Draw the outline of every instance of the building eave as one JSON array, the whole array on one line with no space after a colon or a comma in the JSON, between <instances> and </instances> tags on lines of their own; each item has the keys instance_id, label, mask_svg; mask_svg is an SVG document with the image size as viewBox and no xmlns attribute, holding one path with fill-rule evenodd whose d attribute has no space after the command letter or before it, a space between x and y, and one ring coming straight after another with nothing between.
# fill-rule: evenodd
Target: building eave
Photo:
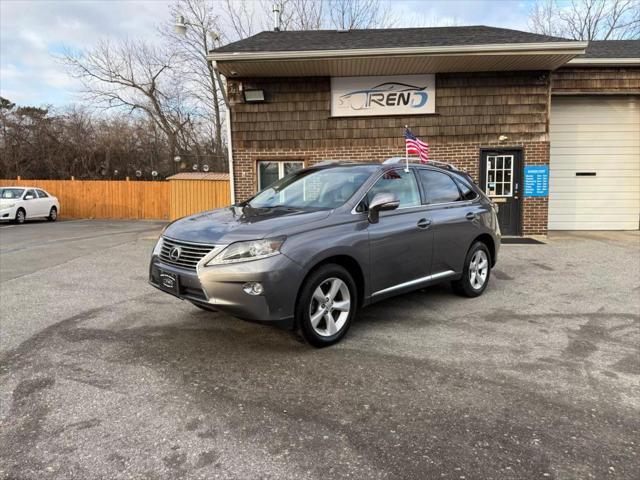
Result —
<instances>
[{"instance_id":1,"label":"building eave","mask_svg":"<svg viewBox=\"0 0 640 480\"><path fill-rule=\"evenodd\" d=\"M233 78L268 77L335 76L353 76L484 71L533 70L554 70L578 55L584 54L588 42L563 42L493 44L422 47L304 51L250 52L211 52L208 57L225 76Z\"/></svg>"},{"instance_id":2,"label":"building eave","mask_svg":"<svg viewBox=\"0 0 640 480\"><path fill-rule=\"evenodd\" d=\"M273 51L251 52L209 52L208 60L217 62L251 60L276 60L353 57L362 57L412 55L454 55L496 53L506 54L511 53L525 53L538 54L551 52L560 53L571 53L577 55L583 54L589 42L563 42L521 43L441 46L415 47L402 47L367 49L316 50L302 51Z\"/></svg>"},{"instance_id":3,"label":"building eave","mask_svg":"<svg viewBox=\"0 0 640 480\"><path fill-rule=\"evenodd\" d=\"M571 66L640 66L640 57L635 58L575 58L569 61L567 65Z\"/></svg>"}]
</instances>

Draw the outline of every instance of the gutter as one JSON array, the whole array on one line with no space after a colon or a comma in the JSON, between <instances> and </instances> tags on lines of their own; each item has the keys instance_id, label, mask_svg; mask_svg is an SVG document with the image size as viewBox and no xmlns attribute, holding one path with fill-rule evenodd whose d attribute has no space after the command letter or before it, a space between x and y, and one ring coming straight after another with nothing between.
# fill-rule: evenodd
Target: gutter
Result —
<instances>
[{"instance_id":1,"label":"gutter","mask_svg":"<svg viewBox=\"0 0 640 480\"><path fill-rule=\"evenodd\" d=\"M574 58L567 63L573 65L586 66L640 66L640 56L635 58Z\"/></svg>"},{"instance_id":2,"label":"gutter","mask_svg":"<svg viewBox=\"0 0 640 480\"><path fill-rule=\"evenodd\" d=\"M520 54L524 53L537 54L567 54L580 55L585 53L589 42L573 41L559 42L507 44L463 45L418 47L401 47L366 49L325 50L293 51L241 52L210 52L207 57L209 61L272 60L355 57L397 56L416 55L468 55L491 54Z\"/></svg>"},{"instance_id":3,"label":"gutter","mask_svg":"<svg viewBox=\"0 0 640 480\"><path fill-rule=\"evenodd\" d=\"M224 83L225 88L223 88L223 83L216 62L208 59L211 62L213 70L219 85L226 109L227 114L226 117L226 130L228 142L228 161L230 188L230 197L231 205L235 204L235 181L234 176L233 153L232 139L231 118L231 114L232 114L226 91L225 92L226 82Z\"/></svg>"}]
</instances>

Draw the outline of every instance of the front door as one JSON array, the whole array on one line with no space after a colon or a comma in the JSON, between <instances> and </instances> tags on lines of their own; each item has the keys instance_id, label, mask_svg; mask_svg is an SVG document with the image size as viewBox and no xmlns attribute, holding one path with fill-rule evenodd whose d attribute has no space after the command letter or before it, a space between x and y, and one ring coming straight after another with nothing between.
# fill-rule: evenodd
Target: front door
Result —
<instances>
[{"instance_id":1,"label":"front door","mask_svg":"<svg viewBox=\"0 0 640 480\"><path fill-rule=\"evenodd\" d=\"M498 217L500 228L503 235L521 235L521 216L522 154L522 150L482 150L480 162L480 184L484 191L499 207Z\"/></svg>"},{"instance_id":2,"label":"front door","mask_svg":"<svg viewBox=\"0 0 640 480\"><path fill-rule=\"evenodd\" d=\"M406 172L402 170L389 171L372 187L367 196L368 202L378 193L386 192L395 194L400 201L399 209L380 213L379 222L368 226L370 247L371 279L371 291L374 297L378 298L399 292L411 286L410 282L423 280L430 272L433 244L433 230L429 228L427 207L422 204L418 186L413 170Z\"/></svg>"}]
</instances>

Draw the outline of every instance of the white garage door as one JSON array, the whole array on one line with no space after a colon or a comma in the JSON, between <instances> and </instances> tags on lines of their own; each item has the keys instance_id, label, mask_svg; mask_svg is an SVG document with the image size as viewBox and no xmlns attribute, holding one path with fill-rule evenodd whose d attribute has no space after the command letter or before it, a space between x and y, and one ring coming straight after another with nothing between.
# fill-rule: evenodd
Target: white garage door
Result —
<instances>
[{"instance_id":1,"label":"white garage door","mask_svg":"<svg viewBox=\"0 0 640 480\"><path fill-rule=\"evenodd\" d=\"M550 137L551 146L549 208L549 230L635 230L639 228L640 216L640 98L631 96L553 96L551 104Z\"/></svg>"}]
</instances>

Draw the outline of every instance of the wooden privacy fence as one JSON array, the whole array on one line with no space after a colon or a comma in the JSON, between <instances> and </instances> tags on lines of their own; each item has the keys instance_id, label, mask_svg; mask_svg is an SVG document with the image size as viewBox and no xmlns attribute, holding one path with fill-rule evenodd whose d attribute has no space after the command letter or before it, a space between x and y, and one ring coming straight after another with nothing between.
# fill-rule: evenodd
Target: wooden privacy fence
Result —
<instances>
[{"instance_id":1,"label":"wooden privacy fence","mask_svg":"<svg viewBox=\"0 0 640 480\"><path fill-rule=\"evenodd\" d=\"M60 217L67 218L123 219L174 219L189 214L229 205L229 180L209 181L194 180L150 181L71 180L28 180L0 179L0 186L29 186L45 190L58 198L61 206Z\"/></svg>"},{"instance_id":2,"label":"wooden privacy fence","mask_svg":"<svg viewBox=\"0 0 640 480\"><path fill-rule=\"evenodd\" d=\"M176 219L190 214L225 206L230 204L230 194L229 175L225 173L182 172L168 178L171 188L170 219Z\"/></svg>"}]
</instances>

